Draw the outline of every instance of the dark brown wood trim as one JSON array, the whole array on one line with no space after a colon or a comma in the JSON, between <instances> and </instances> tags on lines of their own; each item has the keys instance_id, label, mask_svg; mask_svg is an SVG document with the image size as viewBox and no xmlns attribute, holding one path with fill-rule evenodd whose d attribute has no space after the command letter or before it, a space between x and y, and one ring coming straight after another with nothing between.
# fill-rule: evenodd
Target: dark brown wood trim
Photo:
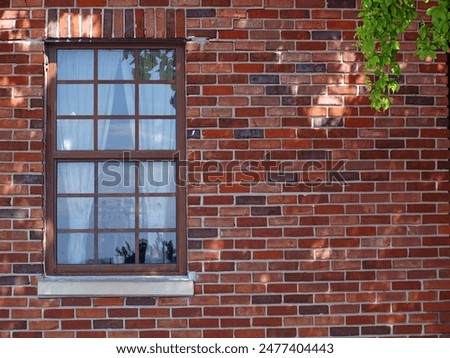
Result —
<instances>
[{"instance_id":1,"label":"dark brown wood trim","mask_svg":"<svg viewBox=\"0 0 450 358\"><path fill-rule=\"evenodd\" d=\"M176 228L157 229L157 228L139 230L139 197L162 196L150 193L140 193L137 185L134 193L113 195L115 197L130 196L135 198L135 228L126 231L135 233L135 251L138 252L139 232L177 232L177 262L173 264L139 264L138 254L134 265L58 265L56 261L57 254L56 243L56 163L67 161L87 161L96 163L107 160L130 161L173 161L177 163L177 176L185 178L184 159L186 155L185 124L185 49L183 40L169 41L113 41L91 41L50 39L46 42L49 61L47 97L46 154L46 258L46 274L57 275L62 274L85 275L148 275L159 274L178 275L187 273L186 196L185 187L177 182L176 193L164 193L163 196L177 198L177 223ZM56 119L70 120L71 116L64 115L58 116L56 112L56 83L88 83L94 85L94 112L92 116L80 116L80 119L92 119L94 123L94 151L56 151ZM144 81L135 76L135 80L127 81L98 81L98 62L97 49L133 49L137 52L142 49L175 49L176 75L174 81ZM98 116L98 83L133 83L136 89L135 115L125 117L135 120L136 148L130 151L98 150L97 122L100 118L115 119L124 119L124 116ZM139 85L144 83L168 83L176 85L176 116L138 116ZM94 79L87 81L56 81L57 49L94 49ZM139 151L139 126L138 119L176 119L177 144L174 150ZM122 232L120 229L103 230L98 229L98 198L108 196L98 192L98 185L96 181L96 190L88 196L94 198L94 230L76 230L76 232L93 232L97 241L99 232ZM95 248L94 258L98 258L98 252ZM70 194L64 194L57 197L70 197ZM70 232L70 230L61 230L61 232ZM135 171L140 170L136 164ZM139 175L135 175L137 181Z\"/></svg>"}]
</instances>

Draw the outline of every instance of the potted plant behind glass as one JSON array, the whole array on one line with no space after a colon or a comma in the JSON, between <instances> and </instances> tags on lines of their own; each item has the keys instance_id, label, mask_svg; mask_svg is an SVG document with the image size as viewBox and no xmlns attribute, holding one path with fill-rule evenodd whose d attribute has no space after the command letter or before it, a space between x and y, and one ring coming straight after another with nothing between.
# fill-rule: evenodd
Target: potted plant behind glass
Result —
<instances>
[{"instance_id":1,"label":"potted plant behind glass","mask_svg":"<svg viewBox=\"0 0 450 358\"><path fill-rule=\"evenodd\" d=\"M113 258L113 262L114 264L133 263L134 261L135 260L131 261L131 259L134 259L134 251L132 251L130 246L128 242L125 242L125 245L120 246L122 247L117 246L115 250L115 255Z\"/></svg>"}]
</instances>

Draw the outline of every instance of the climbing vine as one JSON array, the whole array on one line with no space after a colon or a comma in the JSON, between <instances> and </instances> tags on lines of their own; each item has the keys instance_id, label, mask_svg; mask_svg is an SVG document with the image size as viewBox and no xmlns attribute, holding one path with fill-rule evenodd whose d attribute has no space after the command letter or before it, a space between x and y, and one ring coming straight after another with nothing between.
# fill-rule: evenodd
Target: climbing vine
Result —
<instances>
[{"instance_id":1,"label":"climbing vine","mask_svg":"<svg viewBox=\"0 0 450 358\"><path fill-rule=\"evenodd\" d=\"M400 48L400 37L417 17L416 0L362 0L362 8L359 14L362 20L362 25L356 28L357 45L365 57L365 71L373 76L366 76L366 83L370 93L369 97L372 107L379 111L388 109L392 101L392 94L398 92L400 88L399 80L401 73L401 69L397 59L397 55ZM423 60L427 58L436 58L438 50L449 52L450 33L449 29L450 19L450 0L437 0L432 7L431 3L426 12L427 17L420 22L418 33L416 55ZM430 0L421 0L428 5Z\"/></svg>"}]
</instances>

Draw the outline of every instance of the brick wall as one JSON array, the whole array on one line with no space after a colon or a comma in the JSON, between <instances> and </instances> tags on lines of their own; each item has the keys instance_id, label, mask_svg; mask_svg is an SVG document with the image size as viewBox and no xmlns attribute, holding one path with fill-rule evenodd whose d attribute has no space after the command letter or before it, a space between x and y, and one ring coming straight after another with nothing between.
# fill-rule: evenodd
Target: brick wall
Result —
<instances>
[{"instance_id":1,"label":"brick wall","mask_svg":"<svg viewBox=\"0 0 450 358\"><path fill-rule=\"evenodd\" d=\"M378 114L369 108L359 52L355 52L354 35L358 10L353 0L0 0L0 337L256 337L333 336L450 336L449 184L448 99L446 56L441 53L435 62L419 62L414 56L414 29L403 38L401 57L404 72L402 89L390 111ZM187 45L188 226L189 270L199 273L194 296L178 298L89 297L41 299L36 296L36 279L43 271L45 105L44 42L45 38L193 38Z\"/></svg>"}]
</instances>

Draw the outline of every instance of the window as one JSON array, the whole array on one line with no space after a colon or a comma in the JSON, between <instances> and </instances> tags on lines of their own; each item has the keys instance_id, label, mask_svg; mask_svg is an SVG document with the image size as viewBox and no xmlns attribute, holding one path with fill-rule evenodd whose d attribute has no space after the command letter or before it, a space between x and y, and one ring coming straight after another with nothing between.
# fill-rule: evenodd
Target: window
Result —
<instances>
[{"instance_id":1,"label":"window","mask_svg":"<svg viewBox=\"0 0 450 358\"><path fill-rule=\"evenodd\" d=\"M184 170L180 164L185 159L184 78L184 44L180 42L160 43L72 43L55 42L48 45L48 90L47 157L47 221L46 272L57 275L186 275L185 193L183 184Z\"/></svg>"}]
</instances>

